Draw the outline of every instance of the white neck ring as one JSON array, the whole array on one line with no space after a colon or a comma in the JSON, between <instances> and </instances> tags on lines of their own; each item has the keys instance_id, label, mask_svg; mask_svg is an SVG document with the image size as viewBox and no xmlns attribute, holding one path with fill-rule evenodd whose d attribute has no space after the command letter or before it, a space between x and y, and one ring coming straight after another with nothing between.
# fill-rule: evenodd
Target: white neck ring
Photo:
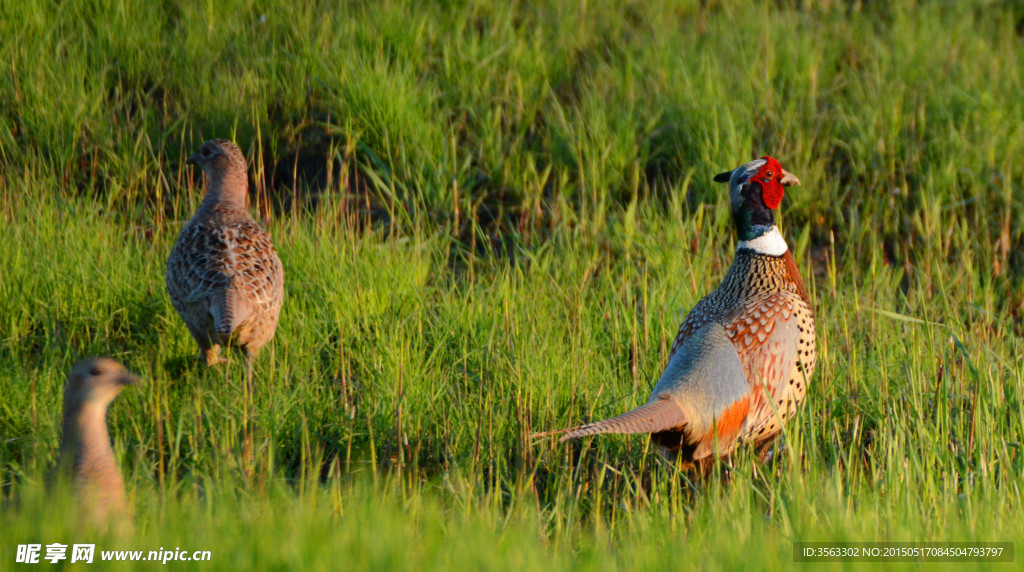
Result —
<instances>
[{"instance_id":1,"label":"white neck ring","mask_svg":"<svg viewBox=\"0 0 1024 572\"><path fill-rule=\"evenodd\" d=\"M744 249L751 250L759 254L774 256L781 256L788 251L788 246L785 240L782 236L777 226L772 225L771 229L767 232L756 238L746 241L739 241L737 244L737 251Z\"/></svg>"}]
</instances>

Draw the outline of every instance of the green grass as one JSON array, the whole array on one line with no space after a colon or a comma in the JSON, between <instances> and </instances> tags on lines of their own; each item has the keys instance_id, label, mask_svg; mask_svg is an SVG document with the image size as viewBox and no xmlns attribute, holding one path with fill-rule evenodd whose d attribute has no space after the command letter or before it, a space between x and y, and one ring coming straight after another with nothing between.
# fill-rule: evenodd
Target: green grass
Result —
<instances>
[{"instance_id":1,"label":"green grass","mask_svg":"<svg viewBox=\"0 0 1024 572\"><path fill-rule=\"evenodd\" d=\"M1014 26L1024 13L1019 2L922 3L596 2L403 2L306 5L268 2L0 2L0 260L0 563L12 562L18 543L96 540L100 548L212 550L213 560L195 568L613 568L773 569L791 566L793 540L1014 541L1024 550L1024 450L1024 256L1024 97L1024 49ZM564 446L529 434L617 413L645 401L683 316L723 276L735 249L726 193L710 176L768 152L803 180L782 204L782 225L811 293L817 315L819 363L804 406L785 432L786 450L768 467L739 454L729 483L716 476L696 484L657 456L641 437L607 437ZM202 182L183 160L204 138L234 137L250 159L254 209L274 238L286 270L287 294L276 339L257 360L255 388L245 396L241 361L210 372L194 364L195 347L165 294L163 265L177 232L201 199ZM101 534L73 521L68 499L42 485L57 456L61 386L75 359L98 354L115 356L148 380L116 400L108 418L135 512L134 530Z\"/></svg>"}]
</instances>

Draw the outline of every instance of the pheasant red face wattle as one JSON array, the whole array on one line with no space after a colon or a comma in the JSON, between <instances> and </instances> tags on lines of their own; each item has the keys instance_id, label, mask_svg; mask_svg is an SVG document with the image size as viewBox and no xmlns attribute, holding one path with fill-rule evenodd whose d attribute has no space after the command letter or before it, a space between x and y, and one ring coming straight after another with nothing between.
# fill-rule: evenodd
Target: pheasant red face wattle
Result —
<instances>
[{"instance_id":1,"label":"pheasant red face wattle","mask_svg":"<svg viewBox=\"0 0 1024 572\"><path fill-rule=\"evenodd\" d=\"M773 158L769 156L762 157L766 162L751 179L750 183L757 183L760 187L762 191L762 198L766 207L775 211L780 205L784 194L784 190L781 180L783 175L783 171L780 164Z\"/></svg>"}]
</instances>

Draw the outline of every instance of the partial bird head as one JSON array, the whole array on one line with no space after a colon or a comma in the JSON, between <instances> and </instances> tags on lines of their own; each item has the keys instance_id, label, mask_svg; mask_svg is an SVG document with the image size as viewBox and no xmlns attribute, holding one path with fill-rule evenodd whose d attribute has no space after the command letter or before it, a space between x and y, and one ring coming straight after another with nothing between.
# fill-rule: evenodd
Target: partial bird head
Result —
<instances>
[{"instance_id":1,"label":"partial bird head","mask_svg":"<svg viewBox=\"0 0 1024 572\"><path fill-rule=\"evenodd\" d=\"M717 182L728 182L730 186L730 200L732 212L741 242L753 240L771 231L775 223L773 211L780 206L784 193L784 187L800 184L799 178L783 169L777 160L767 155L761 158L753 160L730 171L718 174L713 178Z\"/></svg>"},{"instance_id":2,"label":"partial bird head","mask_svg":"<svg viewBox=\"0 0 1024 572\"><path fill-rule=\"evenodd\" d=\"M69 376L65 389L65 409L90 403L109 404L127 385L137 385L141 383L141 379L136 375L128 371L117 361L107 358L88 358L77 363L73 368Z\"/></svg>"},{"instance_id":3,"label":"partial bird head","mask_svg":"<svg viewBox=\"0 0 1024 572\"><path fill-rule=\"evenodd\" d=\"M236 169L243 173L246 172L247 165L244 155L234 142L226 139L211 139L204 142L197 151L188 157L186 163L200 166L207 175L212 177L214 173Z\"/></svg>"},{"instance_id":4,"label":"partial bird head","mask_svg":"<svg viewBox=\"0 0 1024 572\"><path fill-rule=\"evenodd\" d=\"M212 139L204 142L197 151L188 157L187 163L199 166L203 171L208 182L204 205L230 205L243 210L247 202L248 186L247 164L244 155L234 142L224 139Z\"/></svg>"}]
</instances>

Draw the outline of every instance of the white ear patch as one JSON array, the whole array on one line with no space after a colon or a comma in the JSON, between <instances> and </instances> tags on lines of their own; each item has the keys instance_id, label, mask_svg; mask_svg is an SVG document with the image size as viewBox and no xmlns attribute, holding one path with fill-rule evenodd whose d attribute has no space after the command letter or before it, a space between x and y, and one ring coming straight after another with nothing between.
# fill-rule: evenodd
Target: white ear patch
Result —
<instances>
[{"instance_id":1,"label":"white ear patch","mask_svg":"<svg viewBox=\"0 0 1024 572\"><path fill-rule=\"evenodd\" d=\"M788 251L788 246L785 240L782 236L777 226L772 225L771 229L766 233L754 239L747 241L739 241L736 246L737 251L744 249L751 250L759 254L774 256L781 256Z\"/></svg>"}]
</instances>

